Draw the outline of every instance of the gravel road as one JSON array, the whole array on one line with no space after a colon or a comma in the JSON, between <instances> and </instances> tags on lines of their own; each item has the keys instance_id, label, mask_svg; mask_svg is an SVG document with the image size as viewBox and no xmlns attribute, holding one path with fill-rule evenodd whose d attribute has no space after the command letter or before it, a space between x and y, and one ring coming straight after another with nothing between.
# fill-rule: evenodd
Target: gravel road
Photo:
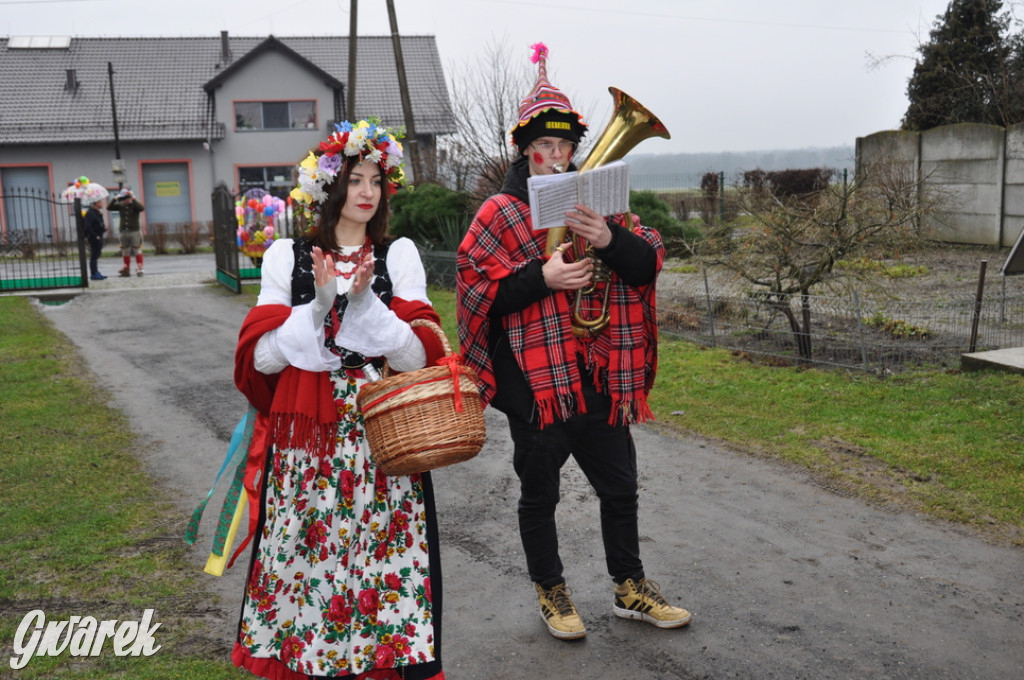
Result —
<instances>
[{"instance_id":1,"label":"gravel road","mask_svg":"<svg viewBox=\"0 0 1024 680\"><path fill-rule=\"evenodd\" d=\"M612 585L604 570L596 500L576 466L567 465L559 521L567 579L590 632L585 640L567 643L547 635L526 573L516 528L516 487L506 426L500 414L488 410L488 442L477 459L435 472L445 574L444 658L450 680L586 677L597 680L688 678L852 678L1004 679L1024 678L1024 550L991 544L955 528L912 515L895 514L825 490L799 471L743 455L697 438L665 435L656 425L635 428L640 466L642 550L648 577L659 582L669 599L690 609L695 617L688 628L666 631L611 616ZM79 347L87 365L143 438L140 456L187 514L207 491L245 404L232 385L232 357L239 325L247 310L243 301L213 284L213 256L146 258L146 277L100 281L64 305L41 305L44 314ZM242 570L237 568L221 579L206 579L217 602L209 631L211 654L227 654L240 600ZM195 570L202 571L208 536L190 554Z\"/></svg>"}]
</instances>

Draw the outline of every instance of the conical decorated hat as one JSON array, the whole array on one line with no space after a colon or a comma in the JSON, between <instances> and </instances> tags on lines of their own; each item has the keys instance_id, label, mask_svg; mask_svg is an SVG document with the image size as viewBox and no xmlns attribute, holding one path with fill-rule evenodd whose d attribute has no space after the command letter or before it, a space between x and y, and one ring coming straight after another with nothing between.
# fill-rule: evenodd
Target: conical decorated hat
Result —
<instances>
[{"instance_id":1,"label":"conical decorated hat","mask_svg":"<svg viewBox=\"0 0 1024 680\"><path fill-rule=\"evenodd\" d=\"M547 77L546 62L548 54L548 47L543 43L537 43L531 46L533 53L531 61L538 64L539 71L537 80L532 89L520 103L519 110L519 121L512 131L514 137L517 130L528 124L539 114L545 111L552 110L575 115L579 125L583 131L586 126L582 122L582 116L574 110L567 96L560 90L551 84Z\"/></svg>"}]
</instances>

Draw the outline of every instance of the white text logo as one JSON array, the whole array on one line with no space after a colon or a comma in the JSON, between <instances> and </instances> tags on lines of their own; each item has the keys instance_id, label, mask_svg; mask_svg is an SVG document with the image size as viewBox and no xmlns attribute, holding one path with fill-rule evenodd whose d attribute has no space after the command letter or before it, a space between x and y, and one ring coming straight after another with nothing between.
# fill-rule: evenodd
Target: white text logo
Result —
<instances>
[{"instance_id":1,"label":"white text logo","mask_svg":"<svg viewBox=\"0 0 1024 680\"><path fill-rule=\"evenodd\" d=\"M73 656L98 656L109 638L116 656L150 656L160 649L161 645L155 645L153 634L162 624L150 625L154 609L146 609L141 622L113 620L99 621L90 616L72 616L68 621L52 621L47 623L43 610L34 610L26 614L16 632L14 640L14 653L19 656L10 658L10 667L16 670L25 667L32 656L58 656L66 651Z\"/></svg>"}]
</instances>

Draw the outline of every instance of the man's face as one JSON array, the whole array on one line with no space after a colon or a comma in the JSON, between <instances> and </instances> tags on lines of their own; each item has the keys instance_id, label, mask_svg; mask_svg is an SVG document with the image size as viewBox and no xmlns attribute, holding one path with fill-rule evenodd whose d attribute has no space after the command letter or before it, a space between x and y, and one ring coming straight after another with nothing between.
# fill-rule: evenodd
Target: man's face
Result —
<instances>
[{"instance_id":1,"label":"man's face","mask_svg":"<svg viewBox=\"0 0 1024 680\"><path fill-rule=\"evenodd\" d=\"M523 152L528 158L531 175L548 175L566 171L576 147L576 143L557 137L546 136L537 138Z\"/></svg>"}]
</instances>

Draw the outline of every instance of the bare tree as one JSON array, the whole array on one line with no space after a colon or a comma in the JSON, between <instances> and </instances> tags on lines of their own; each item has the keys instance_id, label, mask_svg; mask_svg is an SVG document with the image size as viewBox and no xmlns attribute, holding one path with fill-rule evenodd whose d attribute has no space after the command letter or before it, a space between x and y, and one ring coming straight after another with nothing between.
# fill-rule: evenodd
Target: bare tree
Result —
<instances>
[{"instance_id":1,"label":"bare tree","mask_svg":"<svg viewBox=\"0 0 1024 680\"><path fill-rule=\"evenodd\" d=\"M500 190L507 167L519 153L510 145L509 132L517 121L519 104L536 80L536 71L525 57L526 50L512 51L504 39L490 44L478 59L451 69L451 82L452 103L457 133L440 141L443 170L455 189L469 191L479 202Z\"/></svg>"},{"instance_id":2,"label":"bare tree","mask_svg":"<svg viewBox=\"0 0 1024 680\"><path fill-rule=\"evenodd\" d=\"M743 211L753 223L748 226L725 225L710 232L694 247L697 259L707 266L725 268L754 286L760 299L787 318L800 356L805 359L811 359L811 291L837 283L841 272L845 276L857 274L857 269L836 271L837 262L902 252L923 245L927 239L922 227L922 216L938 210L938 198L926 192L921 180L915 179L913 167L890 159L862 168L854 181L836 181L817 191L797 196L782 196L769 185L737 188ZM794 311L790 300L799 298L799 309Z\"/></svg>"}]
</instances>

